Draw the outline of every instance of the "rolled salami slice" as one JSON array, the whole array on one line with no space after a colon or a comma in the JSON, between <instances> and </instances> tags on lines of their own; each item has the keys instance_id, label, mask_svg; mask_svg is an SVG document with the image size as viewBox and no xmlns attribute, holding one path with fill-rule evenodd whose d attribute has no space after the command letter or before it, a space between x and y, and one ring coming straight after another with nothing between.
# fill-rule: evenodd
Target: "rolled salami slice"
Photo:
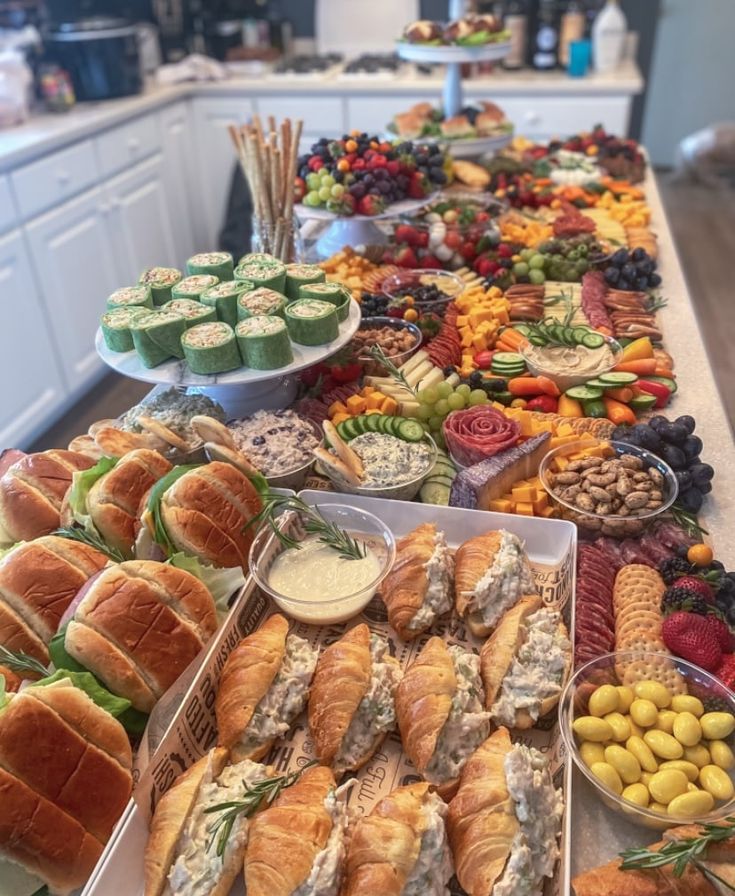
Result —
<instances>
[{"instance_id":1,"label":"rolled salami slice","mask_svg":"<svg viewBox=\"0 0 735 896\"><path fill-rule=\"evenodd\" d=\"M500 411L488 404L451 412L444 422L443 431L446 442L453 459L460 465L466 467L479 463L517 444L520 434L520 426L514 421L509 419Z\"/></svg>"}]
</instances>

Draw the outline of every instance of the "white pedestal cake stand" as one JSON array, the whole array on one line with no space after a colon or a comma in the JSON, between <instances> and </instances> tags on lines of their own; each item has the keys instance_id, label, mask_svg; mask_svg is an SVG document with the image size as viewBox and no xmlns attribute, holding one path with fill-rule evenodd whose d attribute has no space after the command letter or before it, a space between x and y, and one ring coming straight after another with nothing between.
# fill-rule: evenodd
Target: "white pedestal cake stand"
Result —
<instances>
[{"instance_id":1,"label":"white pedestal cake stand","mask_svg":"<svg viewBox=\"0 0 735 896\"><path fill-rule=\"evenodd\" d=\"M347 344L359 327L361 316L360 305L352 301L347 319L339 325L338 338L320 346L304 346L292 343L294 361L287 367L266 371L243 367L224 373L204 376L192 373L185 361L172 359L152 368L144 367L135 351L122 353L109 351L102 334L98 329L95 339L95 347L100 357L109 367L122 375L148 383L204 393L221 405L229 418L247 416L260 409L278 409L286 407L295 399L298 383L296 373L327 358Z\"/></svg>"}]
</instances>

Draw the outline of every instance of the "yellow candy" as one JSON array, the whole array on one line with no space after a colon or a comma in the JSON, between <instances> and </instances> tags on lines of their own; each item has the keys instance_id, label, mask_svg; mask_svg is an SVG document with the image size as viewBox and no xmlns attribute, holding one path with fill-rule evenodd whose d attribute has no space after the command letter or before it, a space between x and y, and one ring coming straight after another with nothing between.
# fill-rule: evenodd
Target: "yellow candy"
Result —
<instances>
[{"instance_id":1,"label":"yellow candy","mask_svg":"<svg viewBox=\"0 0 735 896\"><path fill-rule=\"evenodd\" d=\"M655 703L647 699L635 699L631 705L630 710L630 714L636 724L644 728L652 726L657 723L658 715L658 710Z\"/></svg>"},{"instance_id":2,"label":"yellow candy","mask_svg":"<svg viewBox=\"0 0 735 896\"><path fill-rule=\"evenodd\" d=\"M579 747L580 755L586 766L591 767L594 762L605 762L604 748L602 744L585 741Z\"/></svg>"},{"instance_id":3,"label":"yellow candy","mask_svg":"<svg viewBox=\"0 0 735 896\"><path fill-rule=\"evenodd\" d=\"M612 791L618 795L622 795L623 785L620 776L613 766L606 762L598 762L593 764L590 770L594 776Z\"/></svg>"},{"instance_id":4,"label":"yellow candy","mask_svg":"<svg viewBox=\"0 0 735 896\"><path fill-rule=\"evenodd\" d=\"M735 717L731 713L723 712L710 712L703 715L700 719L701 728L704 736L708 739L714 739L721 740L727 738L735 729Z\"/></svg>"},{"instance_id":5,"label":"yellow candy","mask_svg":"<svg viewBox=\"0 0 735 896\"><path fill-rule=\"evenodd\" d=\"M616 686L616 690L619 698L619 702L618 711L624 714L628 712L635 697L633 690L627 686Z\"/></svg>"},{"instance_id":6,"label":"yellow candy","mask_svg":"<svg viewBox=\"0 0 735 896\"><path fill-rule=\"evenodd\" d=\"M700 743L699 745L684 748L683 759L692 763L700 769L706 765L710 764L711 760L710 754L706 747Z\"/></svg>"},{"instance_id":7,"label":"yellow candy","mask_svg":"<svg viewBox=\"0 0 735 896\"><path fill-rule=\"evenodd\" d=\"M689 792L698 792L700 789L695 783L691 782L689 782L687 786L688 793Z\"/></svg>"},{"instance_id":8,"label":"yellow candy","mask_svg":"<svg viewBox=\"0 0 735 896\"><path fill-rule=\"evenodd\" d=\"M641 783L634 783L626 786L621 795L625 799L633 803L643 807L647 807L649 800L649 792L645 785Z\"/></svg>"},{"instance_id":9,"label":"yellow candy","mask_svg":"<svg viewBox=\"0 0 735 896\"><path fill-rule=\"evenodd\" d=\"M709 749L712 761L716 765L725 770L731 770L735 765L735 756L730 748L724 741L718 740L714 740L709 742Z\"/></svg>"},{"instance_id":10,"label":"yellow candy","mask_svg":"<svg viewBox=\"0 0 735 896\"><path fill-rule=\"evenodd\" d=\"M643 741L647 744L654 754L664 759L678 759L682 757L684 753L684 749L680 743L672 736L665 732L657 730L651 730L644 733Z\"/></svg>"},{"instance_id":11,"label":"yellow candy","mask_svg":"<svg viewBox=\"0 0 735 896\"><path fill-rule=\"evenodd\" d=\"M670 710L660 710L657 715L656 728L667 733L672 734L673 732L674 722L676 718L677 714Z\"/></svg>"},{"instance_id":12,"label":"yellow candy","mask_svg":"<svg viewBox=\"0 0 735 896\"><path fill-rule=\"evenodd\" d=\"M700 742L702 735L702 731L700 723L695 715L688 711L684 711L679 713L674 713L673 732L675 738L685 747L691 747L696 745Z\"/></svg>"},{"instance_id":13,"label":"yellow candy","mask_svg":"<svg viewBox=\"0 0 735 896\"><path fill-rule=\"evenodd\" d=\"M641 779L640 783L641 783L648 787L651 779L653 775L651 772L643 771L641 774Z\"/></svg>"},{"instance_id":14,"label":"yellow candy","mask_svg":"<svg viewBox=\"0 0 735 896\"><path fill-rule=\"evenodd\" d=\"M610 725L613 731L613 740L620 742L627 740L631 735L630 725L622 714L618 712L610 712L604 716L604 720Z\"/></svg>"},{"instance_id":15,"label":"yellow candy","mask_svg":"<svg viewBox=\"0 0 735 896\"><path fill-rule=\"evenodd\" d=\"M700 770L699 779L701 786L716 799L725 801L730 800L735 792L731 778L725 771L716 765L706 765Z\"/></svg>"},{"instance_id":16,"label":"yellow candy","mask_svg":"<svg viewBox=\"0 0 735 896\"><path fill-rule=\"evenodd\" d=\"M655 773L658 769L658 763L652 751L640 736L632 735L626 742L626 748L637 760L642 769L646 772Z\"/></svg>"},{"instance_id":17,"label":"yellow candy","mask_svg":"<svg viewBox=\"0 0 735 896\"><path fill-rule=\"evenodd\" d=\"M667 814L667 806L652 800L648 808L652 811L656 812L660 814Z\"/></svg>"},{"instance_id":18,"label":"yellow candy","mask_svg":"<svg viewBox=\"0 0 735 896\"><path fill-rule=\"evenodd\" d=\"M668 815L679 819L694 818L707 814L714 807L714 799L712 795L706 791L698 791L696 792L687 792L677 797L669 803L667 809Z\"/></svg>"},{"instance_id":19,"label":"yellow candy","mask_svg":"<svg viewBox=\"0 0 735 896\"><path fill-rule=\"evenodd\" d=\"M700 769L692 763L682 759L677 760L670 760L660 763L660 770L671 769L676 769L682 771L687 777L690 782L695 782L699 776Z\"/></svg>"},{"instance_id":20,"label":"yellow candy","mask_svg":"<svg viewBox=\"0 0 735 896\"><path fill-rule=\"evenodd\" d=\"M667 707L671 704L672 696L666 687L659 682L651 681L645 681L641 682L637 682L633 687L636 698L648 700L654 703L658 709L663 709Z\"/></svg>"},{"instance_id":21,"label":"yellow candy","mask_svg":"<svg viewBox=\"0 0 735 896\"><path fill-rule=\"evenodd\" d=\"M610 713L616 712L619 708L620 699L616 688L611 685L602 685L595 690L590 697L588 707L590 714L597 717L603 717Z\"/></svg>"},{"instance_id":22,"label":"yellow candy","mask_svg":"<svg viewBox=\"0 0 735 896\"><path fill-rule=\"evenodd\" d=\"M673 799L682 794L687 792L688 778L682 771L675 769L666 769L660 771L653 775L649 784L649 791L654 800L660 803L668 805Z\"/></svg>"},{"instance_id":23,"label":"yellow candy","mask_svg":"<svg viewBox=\"0 0 735 896\"><path fill-rule=\"evenodd\" d=\"M572 727L575 733L583 740L595 742L601 742L613 740L613 730L609 723L602 719L592 716L583 716L574 720Z\"/></svg>"},{"instance_id":24,"label":"yellow candy","mask_svg":"<svg viewBox=\"0 0 735 896\"><path fill-rule=\"evenodd\" d=\"M640 726L633 720L631 715L628 713L625 717L630 725L631 735L636 737L642 738L644 729Z\"/></svg>"},{"instance_id":25,"label":"yellow candy","mask_svg":"<svg viewBox=\"0 0 735 896\"><path fill-rule=\"evenodd\" d=\"M605 747L604 753L605 761L613 767L618 773L622 781L626 784L630 784L638 782L641 776L641 767L636 757L630 752L623 747L616 744Z\"/></svg>"},{"instance_id":26,"label":"yellow candy","mask_svg":"<svg viewBox=\"0 0 735 896\"><path fill-rule=\"evenodd\" d=\"M696 697L688 695L674 695L671 704L671 709L678 713L685 712L689 712L698 718L704 713L704 707L701 701Z\"/></svg>"}]
</instances>

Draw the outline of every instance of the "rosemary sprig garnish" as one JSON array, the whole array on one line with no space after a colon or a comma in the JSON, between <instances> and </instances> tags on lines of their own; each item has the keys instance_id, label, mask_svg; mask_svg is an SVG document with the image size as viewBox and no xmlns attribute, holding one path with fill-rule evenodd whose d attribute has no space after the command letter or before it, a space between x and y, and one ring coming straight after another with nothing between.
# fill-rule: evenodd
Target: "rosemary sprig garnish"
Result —
<instances>
[{"instance_id":1,"label":"rosemary sprig garnish","mask_svg":"<svg viewBox=\"0 0 735 896\"><path fill-rule=\"evenodd\" d=\"M49 674L48 669L39 661L27 654L10 650L0 644L0 664L15 672L30 672L39 674L44 677Z\"/></svg>"},{"instance_id":2,"label":"rosemary sprig garnish","mask_svg":"<svg viewBox=\"0 0 735 896\"><path fill-rule=\"evenodd\" d=\"M668 306L668 300L656 296L655 294L651 293L648 299L645 303L645 311L648 313L653 313Z\"/></svg>"},{"instance_id":3,"label":"rosemary sprig garnish","mask_svg":"<svg viewBox=\"0 0 735 896\"><path fill-rule=\"evenodd\" d=\"M686 510L676 502L670 506L668 511L676 523L691 537L697 537L710 534L699 523L696 515Z\"/></svg>"},{"instance_id":4,"label":"rosemary sprig garnish","mask_svg":"<svg viewBox=\"0 0 735 896\"><path fill-rule=\"evenodd\" d=\"M254 525L258 526L264 522L268 523L279 540L285 547L300 549L301 543L292 537L278 525L277 517L279 513L289 510L296 512L304 518L304 529L309 534L317 534L322 543L337 551L340 557L347 559L364 559L367 555L365 547L336 524L325 519L317 508L311 507L298 498L268 493L262 496L263 508L244 528Z\"/></svg>"},{"instance_id":5,"label":"rosemary sprig garnish","mask_svg":"<svg viewBox=\"0 0 735 896\"><path fill-rule=\"evenodd\" d=\"M82 528L74 527L65 527L54 530L53 535L83 543L105 554L115 562L122 562L126 559L121 552L115 548L109 546L99 537Z\"/></svg>"},{"instance_id":6,"label":"rosemary sprig garnish","mask_svg":"<svg viewBox=\"0 0 735 896\"><path fill-rule=\"evenodd\" d=\"M405 376L400 369L395 366L395 365L385 353L381 345L375 344L368 349L368 353L372 359L383 366L388 374L400 385L410 392L415 397L416 391L408 382Z\"/></svg>"},{"instance_id":7,"label":"rosemary sprig garnish","mask_svg":"<svg viewBox=\"0 0 735 896\"><path fill-rule=\"evenodd\" d=\"M262 808L267 808L284 789L294 784L305 770L316 764L318 760L312 760L300 769L278 776L261 780L249 787L243 782L244 790L243 799L224 802L204 809L204 814L222 813L209 830L210 837L206 849L208 853L216 843L216 855L223 859L235 823L239 815L249 819Z\"/></svg>"},{"instance_id":8,"label":"rosemary sprig garnish","mask_svg":"<svg viewBox=\"0 0 735 896\"><path fill-rule=\"evenodd\" d=\"M620 870L632 870L651 869L671 865L674 876L678 878L683 875L689 863L698 868L701 873L723 885L731 892L735 892L735 888L700 863L698 859L705 854L709 844L735 837L735 817L730 816L725 819L726 824L704 824L703 833L696 837L686 838L668 843L658 851L645 848L633 848L626 850L620 854L623 860Z\"/></svg>"}]
</instances>

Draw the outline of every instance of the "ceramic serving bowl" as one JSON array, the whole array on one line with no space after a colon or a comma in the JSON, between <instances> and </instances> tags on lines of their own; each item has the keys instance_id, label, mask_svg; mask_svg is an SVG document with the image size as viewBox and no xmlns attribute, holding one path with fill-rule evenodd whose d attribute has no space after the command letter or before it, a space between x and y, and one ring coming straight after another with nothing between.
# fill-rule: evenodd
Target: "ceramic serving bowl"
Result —
<instances>
[{"instance_id":1,"label":"ceramic serving bowl","mask_svg":"<svg viewBox=\"0 0 735 896\"><path fill-rule=\"evenodd\" d=\"M622 360L623 348L613 337L603 337L611 352L612 358L610 364L599 368L593 373L583 373L561 372L557 369L534 362L529 354L534 347L528 342L521 345L519 351L524 360L529 371L535 376L542 375L553 381L562 392L575 386L582 385L598 377L603 374L608 373ZM583 346L570 346L570 348L586 348Z\"/></svg>"},{"instance_id":2,"label":"ceramic serving bowl","mask_svg":"<svg viewBox=\"0 0 735 896\"><path fill-rule=\"evenodd\" d=\"M428 268L424 269L419 268L403 270L389 276L381 283L381 290L391 299L398 301L406 294L406 288L435 285L445 296L432 301L422 301L416 298L413 305L423 311L441 311L464 290L464 283L458 275L451 272Z\"/></svg>"},{"instance_id":3,"label":"ceramic serving bowl","mask_svg":"<svg viewBox=\"0 0 735 896\"><path fill-rule=\"evenodd\" d=\"M423 336L420 329L414 324L399 318L383 316L363 318L357 331L380 329L386 327L396 331L405 331L413 336L413 342L407 350L388 357L397 368L405 363L421 346ZM358 355L358 360L367 376L386 376L387 372L383 365L376 361L363 350L362 354Z\"/></svg>"}]
</instances>

